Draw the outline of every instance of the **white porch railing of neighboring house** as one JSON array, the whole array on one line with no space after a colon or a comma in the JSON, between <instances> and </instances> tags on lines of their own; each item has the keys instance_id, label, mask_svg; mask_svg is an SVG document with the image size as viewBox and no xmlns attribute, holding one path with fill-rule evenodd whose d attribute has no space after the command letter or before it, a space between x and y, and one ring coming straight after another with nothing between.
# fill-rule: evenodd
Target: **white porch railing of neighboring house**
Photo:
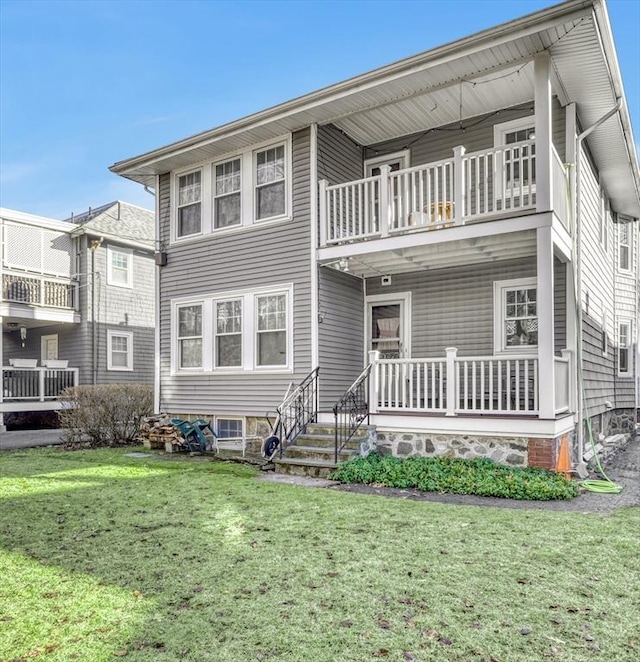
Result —
<instances>
[{"instance_id":1,"label":"white porch railing of neighboring house","mask_svg":"<svg viewBox=\"0 0 640 662\"><path fill-rule=\"evenodd\" d=\"M27 401L37 401L41 402L58 399L66 388L78 385L79 368L47 368L43 367L29 368L1 367L2 379L2 390L0 402Z\"/></svg>"},{"instance_id":2,"label":"white porch railing of neighboring house","mask_svg":"<svg viewBox=\"0 0 640 662\"><path fill-rule=\"evenodd\" d=\"M77 284L67 279L39 275L5 271L2 275L2 301L21 303L46 307L78 310Z\"/></svg>"},{"instance_id":3,"label":"white porch railing of neighboring house","mask_svg":"<svg viewBox=\"0 0 640 662\"><path fill-rule=\"evenodd\" d=\"M320 181L320 213L321 245L386 236L410 231L438 229L498 215L535 209L536 183L535 141L530 140L466 154L463 147L455 147L453 158L392 172L388 166L382 166L379 175L341 184L331 185L325 180ZM567 177L562 163L552 145L554 205L559 216L566 226Z\"/></svg>"},{"instance_id":4,"label":"white porch railing of neighboring house","mask_svg":"<svg viewBox=\"0 0 640 662\"><path fill-rule=\"evenodd\" d=\"M413 412L436 413L449 416L464 414L491 414L537 416L539 412L539 394L540 382L537 356L525 355L458 357L456 348L449 348L446 357L438 358L394 359L379 359L372 357L371 401L376 408L371 411ZM569 357L556 358L556 414L568 411L570 407L569 392Z\"/></svg>"}]
</instances>

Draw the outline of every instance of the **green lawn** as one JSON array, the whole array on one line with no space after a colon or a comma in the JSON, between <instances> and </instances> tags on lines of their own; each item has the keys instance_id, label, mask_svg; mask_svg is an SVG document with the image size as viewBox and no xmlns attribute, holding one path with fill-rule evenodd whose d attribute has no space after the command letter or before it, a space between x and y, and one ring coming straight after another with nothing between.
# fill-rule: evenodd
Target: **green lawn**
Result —
<instances>
[{"instance_id":1,"label":"green lawn","mask_svg":"<svg viewBox=\"0 0 640 662\"><path fill-rule=\"evenodd\" d=\"M610 516L452 506L281 485L254 480L252 470L238 465L190 460L130 459L120 450L70 452L43 449L0 454L0 660L27 660L93 662L123 658L137 662L190 661L354 662L377 659L450 661L635 660L640 657L640 508L627 509Z\"/></svg>"}]
</instances>

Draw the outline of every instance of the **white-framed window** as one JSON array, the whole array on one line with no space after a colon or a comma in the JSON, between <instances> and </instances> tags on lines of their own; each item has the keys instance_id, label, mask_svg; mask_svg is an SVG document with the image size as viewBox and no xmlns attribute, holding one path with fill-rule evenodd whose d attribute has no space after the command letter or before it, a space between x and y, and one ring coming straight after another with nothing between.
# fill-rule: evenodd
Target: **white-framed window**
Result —
<instances>
[{"instance_id":1,"label":"white-framed window","mask_svg":"<svg viewBox=\"0 0 640 662\"><path fill-rule=\"evenodd\" d=\"M287 297L286 293L256 296L256 365L260 367L283 366L288 364L287 349Z\"/></svg>"},{"instance_id":2,"label":"white-framed window","mask_svg":"<svg viewBox=\"0 0 640 662\"><path fill-rule=\"evenodd\" d=\"M255 193L255 220L261 220L286 215L286 173L285 145L278 145L255 152L255 175L254 179Z\"/></svg>"},{"instance_id":3,"label":"white-framed window","mask_svg":"<svg viewBox=\"0 0 640 662\"><path fill-rule=\"evenodd\" d=\"M504 147L502 171L498 170L497 177L498 188L511 189L526 188L526 191L535 192L535 143L531 142L535 137L535 118L529 116L494 125L494 147Z\"/></svg>"},{"instance_id":4,"label":"white-framed window","mask_svg":"<svg viewBox=\"0 0 640 662\"><path fill-rule=\"evenodd\" d=\"M523 278L506 281L494 281L494 348L496 353L527 353L536 351L538 342L537 287L536 278Z\"/></svg>"},{"instance_id":5,"label":"white-framed window","mask_svg":"<svg viewBox=\"0 0 640 662\"><path fill-rule=\"evenodd\" d=\"M618 375L622 377L633 377L632 360L632 327L631 320L619 320L618 325L618 350L617 354L618 364Z\"/></svg>"},{"instance_id":6,"label":"white-framed window","mask_svg":"<svg viewBox=\"0 0 640 662\"><path fill-rule=\"evenodd\" d=\"M215 367L242 367L242 299L230 299L232 300L214 302L215 312Z\"/></svg>"},{"instance_id":7,"label":"white-framed window","mask_svg":"<svg viewBox=\"0 0 640 662\"><path fill-rule=\"evenodd\" d=\"M183 305L177 306L177 366L180 370L189 369L201 369L203 365L203 303L192 303Z\"/></svg>"},{"instance_id":8,"label":"white-framed window","mask_svg":"<svg viewBox=\"0 0 640 662\"><path fill-rule=\"evenodd\" d=\"M632 241L631 224L626 222L620 222L617 224L618 232L618 263L620 271L631 271L631 245Z\"/></svg>"},{"instance_id":9,"label":"white-framed window","mask_svg":"<svg viewBox=\"0 0 640 662\"><path fill-rule=\"evenodd\" d=\"M171 370L176 373L192 371L238 373L253 371L269 373L291 372L293 368L293 284L284 284L205 295L198 300L179 299L171 301L172 319L172 339Z\"/></svg>"},{"instance_id":10,"label":"white-framed window","mask_svg":"<svg viewBox=\"0 0 640 662\"><path fill-rule=\"evenodd\" d=\"M133 284L133 250L119 247L118 248L108 245L107 248L107 284L122 287L132 288Z\"/></svg>"},{"instance_id":11,"label":"white-framed window","mask_svg":"<svg viewBox=\"0 0 640 662\"><path fill-rule=\"evenodd\" d=\"M171 241L182 241L196 238L213 233L236 232L259 224L281 222L290 219L292 204L292 147L290 134L247 149L222 155L215 161L202 162L189 170L174 172L171 186L174 203L171 236Z\"/></svg>"},{"instance_id":12,"label":"white-framed window","mask_svg":"<svg viewBox=\"0 0 640 662\"><path fill-rule=\"evenodd\" d=\"M219 229L242 224L241 173L241 159L238 158L214 165L214 228Z\"/></svg>"},{"instance_id":13,"label":"white-framed window","mask_svg":"<svg viewBox=\"0 0 640 662\"><path fill-rule=\"evenodd\" d=\"M110 371L133 371L133 332L129 332L107 329L107 369Z\"/></svg>"},{"instance_id":14,"label":"white-framed window","mask_svg":"<svg viewBox=\"0 0 640 662\"><path fill-rule=\"evenodd\" d=\"M181 238L196 235L202 232L202 170L196 170L188 173L178 175L177 180L176 228L175 233L176 238Z\"/></svg>"},{"instance_id":15,"label":"white-framed window","mask_svg":"<svg viewBox=\"0 0 640 662\"><path fill-rule=\"evenodd\" d=\"M224 441L236 441L241 442L244 436L244 418L226 417L215 417L215 431L219 440Z\"/></svg>"}]
</instances>

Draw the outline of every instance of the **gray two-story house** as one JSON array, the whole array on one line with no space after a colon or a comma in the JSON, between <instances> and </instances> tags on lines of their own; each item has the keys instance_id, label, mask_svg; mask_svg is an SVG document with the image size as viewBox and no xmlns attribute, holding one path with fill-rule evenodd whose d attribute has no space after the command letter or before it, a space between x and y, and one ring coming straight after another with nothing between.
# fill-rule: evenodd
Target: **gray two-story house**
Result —
<instances>
[{"instance_id":1,"label":"gray two-story house","mask_svg":"<svg viewBox=\"0 0 640 662\"><path fill-rule=\"evenodd\" d=\"M340 429L366 417L376 429L378 446L398 455L445 453L462 456L486 455L502 462L554 468L561 443L569 444L574 464L583 461L593 435L630 434L638 404L637 379L639 166L606 7L602 0L571 0L113 165L113 171L156 190L157 239L163 249L158 272L156 406L160 411L211 417L222 436L248 436L261 432L260 420L280 403L307 411L308 417L334 426L334 408L347 416Z\"/></svg>"},{"instance_id":2,"label":"gray two-story house","mask_svg":"<svg viewBox=\"0 0 640 662\"><path fill-rule=\"evenodd\" d=\"M32 412L52 411L59 406L59 396L66 386L130 382L153 383L155 301L154 212L123 202L113 202L64 221L60 221L0 208L1 255L0 274L3 289L0 301L2 391L0 395L0 426L4 426L4 420L27 423L37 418Z\"/></svg>"}]
</instances>

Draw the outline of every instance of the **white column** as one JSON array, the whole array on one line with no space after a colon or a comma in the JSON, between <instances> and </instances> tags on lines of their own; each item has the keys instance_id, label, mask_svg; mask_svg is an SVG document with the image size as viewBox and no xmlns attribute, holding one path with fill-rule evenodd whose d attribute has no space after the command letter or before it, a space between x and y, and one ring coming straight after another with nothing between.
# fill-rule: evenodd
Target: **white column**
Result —
<instances>
[{"instance_id":1,"label":"white column","mask_svg":"<svg viewBox=\"0 0 640 662\"><path fill-rule=\"evenodd\" d=\"M463 157L465 153L465 146L456 146L454 149L454 208L453 219L456 225L461 225L466 205L466 187L465 174L463 164ZM446 209L443 209L444 220L446 221Z\"/></svg>"},{"instance_id":2,"label":"white column","mask_svg":"<svg viewBox=\"0 0 640 662\"><path fill-rule=\"evenodd\" d=\"M456 385L456 365L455 361L458 349L454 347L448 347L446 350L446 374L447 378L446 389L446 416L456 416L455 412L457 401L456 394L457 390Z\"/></svg>"},{"instance_id":3,"label":"white column","mask_svg":"<svg viewBox=\"0 0 640 662\"><path fill-rule=\"evenodd\" d=\"M539 392L539 404L540 418L555 419L555 389L554 366L554 320L553 303L554 287L552 227L546 226L537 229L537 294L538 328Z\"/></svg>"},{"instance_id":4,"label":"white column","mask_svg":"<svg viewBox=\"0 0 640 662\"><path fill-rule=\"evenodd\" d=\"M379 386L379 364L380 352L377 350L370 350L368 353L369 362L372 366L369 378L369 413L377 413Z\"/></svg>"},{"instance_id":5,"label":"white column","mask_svg":"<svg viewBox=\"0 0 640 662\"><path fill-rule=\"evenodd\" d=\"M545 212L552 209L553 194L552 189L552 152L551 148L552 136L552 90L550 72L550 61L548 52L545 51L536 55L534 59L534 67L535 89L534 93L535 117L536 171L536 212Z\"/></svg>"},{"instance_id":6,"label":"white column","mask_svg":"<svg viewBox=\"0 0 640 662\"><path fill-rule=\"evenodd\" d=\"M327 214L327 194L326 189L328 185L328 181L324 179L319 180L319 214L320 236L320 246L323 247L327 244L329 221Z\"/></svg>"}]
</instances>

